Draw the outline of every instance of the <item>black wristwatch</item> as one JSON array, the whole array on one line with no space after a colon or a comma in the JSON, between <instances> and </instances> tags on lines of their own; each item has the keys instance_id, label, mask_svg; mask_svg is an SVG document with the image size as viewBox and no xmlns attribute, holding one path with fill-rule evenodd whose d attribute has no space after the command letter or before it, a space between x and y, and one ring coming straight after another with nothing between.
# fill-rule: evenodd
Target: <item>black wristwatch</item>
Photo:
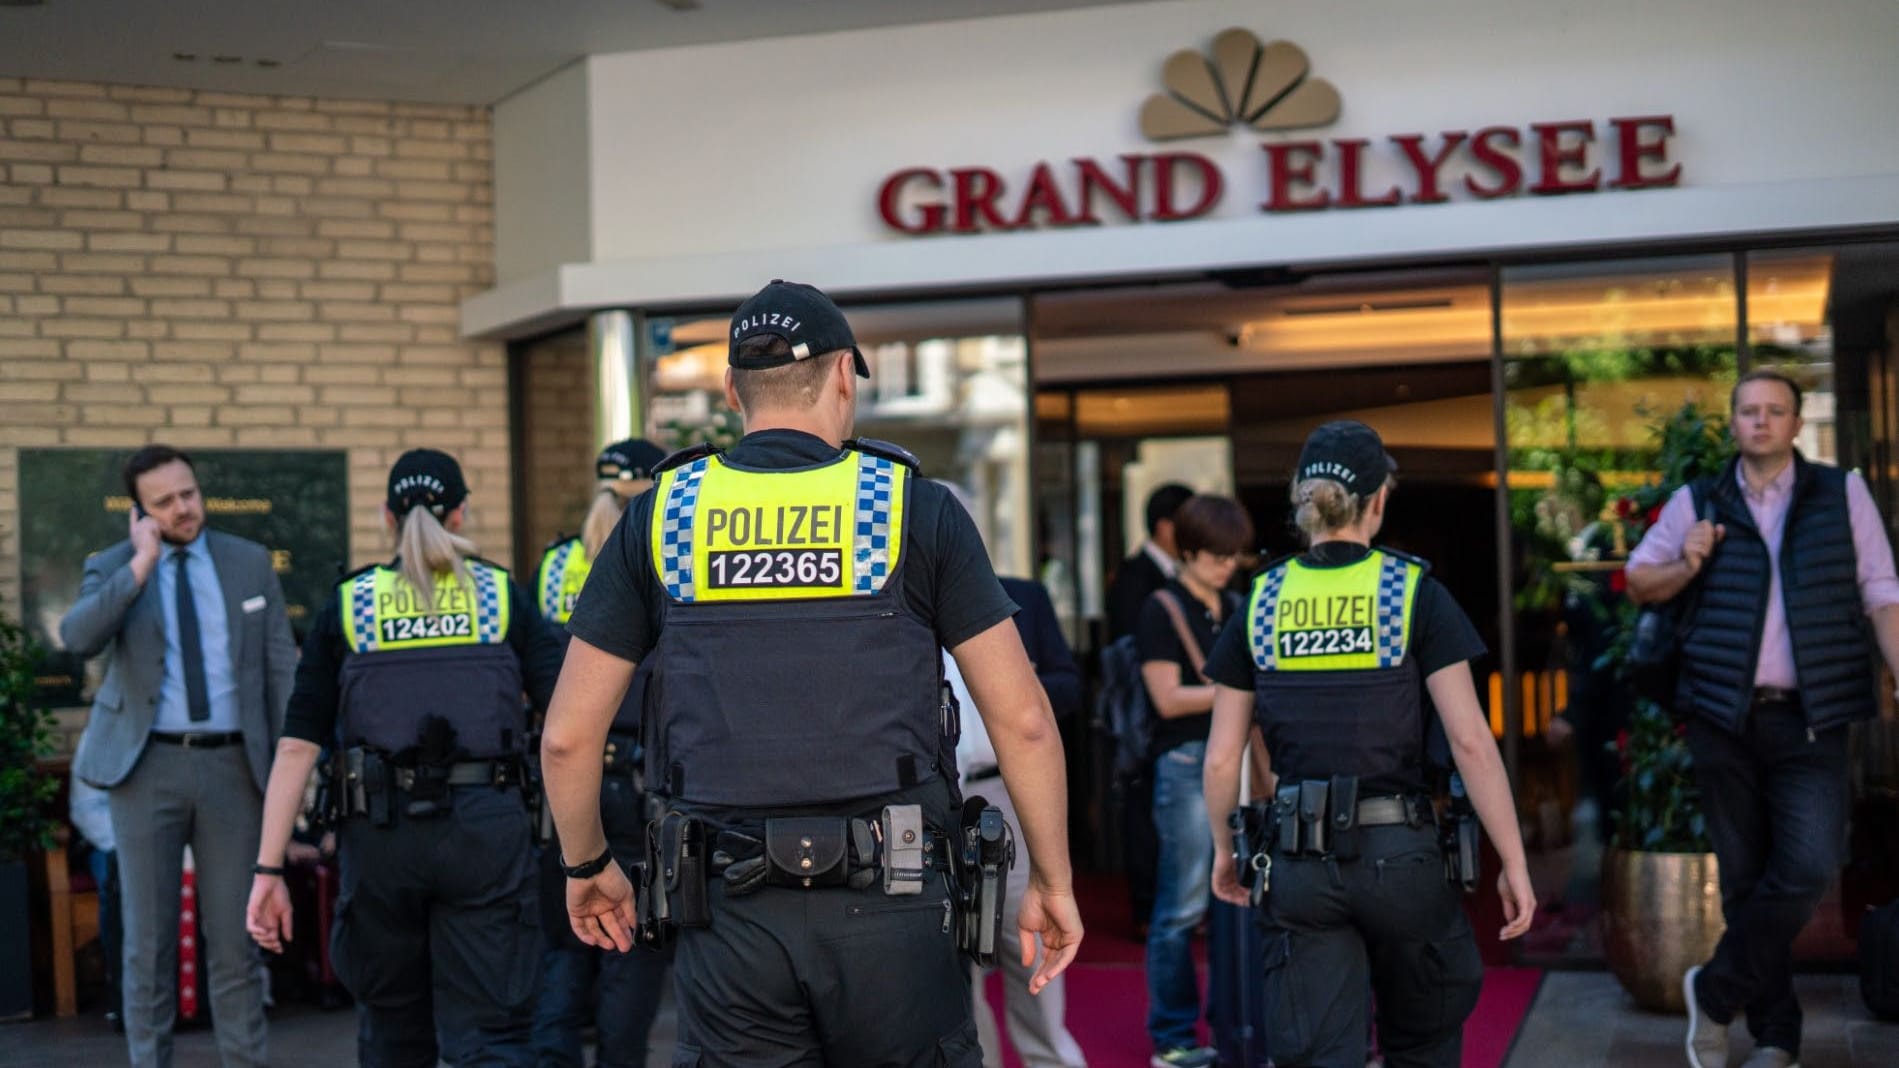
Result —
<instances>
[{"instance_id":1,"label":"black wristwatch","mask_svg":"<svg viewBox=\"0 0 1899 1068\"><path fill-rule=\"evenodd\" d=\"M572 879L589 879L601 872L614 859L609 847L593 860L574 866L568 866L563 855L559 859L560 868L566 877Z\"/></svg>"}]
</instances>

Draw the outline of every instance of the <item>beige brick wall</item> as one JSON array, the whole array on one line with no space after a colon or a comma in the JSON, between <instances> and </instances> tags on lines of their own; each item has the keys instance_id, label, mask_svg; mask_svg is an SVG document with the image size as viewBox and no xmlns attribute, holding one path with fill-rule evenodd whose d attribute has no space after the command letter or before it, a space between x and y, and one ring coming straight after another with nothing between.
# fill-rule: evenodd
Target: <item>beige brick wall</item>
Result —
<instances>
[{"instance_id":1,"label":"beige brick wall","mask_svg":"<svg viewBox=\"0 0 1899 1068\"><path fill-rule=\"evenodd\" d=\"M526 373L522 380L523 442L526 467L522 504L526 514L527 557L537 566L540 552L557 534L577 535L592 497L594 449L591 419L592 397L588 336L584 328L539 341L525 353Z\"/></svg>"},{"instance_id":2,"label":"beige brick wall","mask_svg":"<svg viewBox=\"0 0 1899 1068\"><path fill-rule=\"evenodd\" d=\"M427 445L457 454L473 489L473 534L487 556L506 561L511 555L507 373L503 345L463 341L458 328L458 301L493 284L491 121L483 108L262 96L0 78L0 608L19 613L18 446L127 447L161 439L183 447L348 449L352 555L360 564L387 554L377 514L387 468L404 448Z\"/></svg>"}]
</instances>

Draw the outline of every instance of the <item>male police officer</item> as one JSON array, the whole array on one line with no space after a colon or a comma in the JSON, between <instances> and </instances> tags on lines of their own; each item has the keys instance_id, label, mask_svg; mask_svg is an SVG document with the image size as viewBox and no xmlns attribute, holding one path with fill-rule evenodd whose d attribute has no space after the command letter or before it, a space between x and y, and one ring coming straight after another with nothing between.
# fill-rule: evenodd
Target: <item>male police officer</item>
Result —
<instances>
[{"instance_id":1,"label":"male police officer","mask_svg":"<svg viewBox=\"0 0 1899 1068\"><path fill-rule=\"evenodd\" d=\"M675 977L684 1042L675 1064L980 1064L944 867L961 820L954 810L953 725L943 719L940 647L952 651L984 719L1021 820L1033 873L1018 913L1024 957L1040 934L1047 956L1030 985L1037 991L1071 962L1082 936L1066 850L1064 761L1055 723L972 522L941 487L914 475L914 460L894 446L849 441L864 362L842 313L816 288L775 281L742 305L732 323L725 399L743 414L748 435L725 456L699 448L670 458L653 491L637 500L597 560L569 625L573 637L542 742L547 787L568 872L570 922L583 941L624 951L633 944L634 890L604 843L598 808L601 745L629 682L645 705L648 781L673 810L655 823L648 881L667 886L638 902L641 915L669 908L678 931Z\"/></svg>"}]
</instances>

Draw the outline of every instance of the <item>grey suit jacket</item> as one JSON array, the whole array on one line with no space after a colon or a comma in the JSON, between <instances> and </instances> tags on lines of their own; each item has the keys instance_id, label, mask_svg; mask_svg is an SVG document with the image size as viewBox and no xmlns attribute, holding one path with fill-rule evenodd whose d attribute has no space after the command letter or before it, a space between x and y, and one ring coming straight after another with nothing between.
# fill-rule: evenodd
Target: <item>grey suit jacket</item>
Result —
<instances>
[{"instance_id":1,"label":"grey suit jacket","mask_svg":"<svg viewBox=\"0 0 1899 1068\"><path fill-rule=\"evenodd\" d=\"M163 611L155 579L139 586L129 565L134 551L128 539L94 555L86 561L79 598L60 623L60 637L67 650L88 658L105 652L108 666L74 759L74 773L96 787L111 789L130 775L144 751L155 718L166 651ZM226 606L240 721L252 774L261 792L265 788L295 671L296 649L288 621L284 596L264 546L209 528L205 533Z\"/></svg>"}]
</instances>

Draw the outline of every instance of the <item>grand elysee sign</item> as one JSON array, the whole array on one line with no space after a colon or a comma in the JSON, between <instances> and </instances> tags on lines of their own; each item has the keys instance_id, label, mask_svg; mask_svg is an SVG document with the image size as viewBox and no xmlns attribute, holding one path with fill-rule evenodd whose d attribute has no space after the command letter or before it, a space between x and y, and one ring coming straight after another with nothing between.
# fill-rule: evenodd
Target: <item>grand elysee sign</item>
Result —
<instances>
[{"instance_id":1,"label":"grand elysee sign","mask_svg":"<svg viewBox=\"0 0 1899 1068\"><path fill-rule=\"evenodd\" d=\"M1438 203L1460 197L1484 200L1527 194L1543 196L1675 186L1682 168L1668 159L1673 116L1646 115L1479 127L1428 134L1393 134L1377 142L1367 138L1289 139L1262 142L1262 170L1247 181L1264 189L1260 210L1277 213ZM907 168L890 175L880 186L878 210L889 227L905 234L970 233L1103 224L1108 221L1177 221L1205 216L1221 203L1229 178L1214 160L1192 151L1159 151L1035 164L1025 179L1013 183L990 167ZM1263 44L1246 29L1230 29L1217 36L1208 52L1182 51L1168 58L1161 75L1166 91L1149 97L1139 113L1142 135L1155 142L1223 135L1235 124L1266 132L1322 127L1335 121L1342 107L1339 92L1325 79L1310 77L1306 53L1288 41ZM1382 167L1388 179L1374 183L1368 175Z\"/></svg>"}]
</instances>

